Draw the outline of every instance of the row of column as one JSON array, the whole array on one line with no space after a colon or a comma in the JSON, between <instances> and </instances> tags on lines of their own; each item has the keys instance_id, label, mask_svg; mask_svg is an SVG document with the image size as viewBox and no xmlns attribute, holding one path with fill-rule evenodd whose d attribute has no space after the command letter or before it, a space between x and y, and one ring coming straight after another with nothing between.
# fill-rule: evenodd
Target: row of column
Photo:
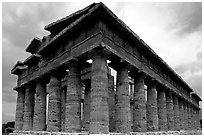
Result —
<instances>
[{"instance_id":1,"label":"row of column","mask_svg":"<svg viewBox=\"0 0 204 137\"><path fill-rule=\"evenodd\" d=\"M115 97L109 91L109 89L114 87L108 87L109 83L107 62L105 56L98 53L92 58L93 60L91 74L91 85L86 84L84 106L84 123L81 122L81 87L80 64L74 63L69 69L66 97L62 97L61 80L59 76L56 72L51 74L49 88L48 92L49 96L48 109L48 116L47 131L51 131L80 132L82 128L82 124L91 133L109 133L109 131L127 133L131 132L131 113L129 89L128 69L126 64L121 63L118 67L117 74L117 85L115 101L112 101L110 97ZM198 127L198 110L188 104L179 98L170 91L164 87L157 88L158 82L154 80L150 80L147 85L147 104L145 99L144 84L144 80L147 76L143 73L138 73L134 78L134 90L133 123L133 131L145 131L170 130L191 129L188 127ZM41 78L36 81L35 91L32 85L27 85L25 92L22 90L18 91L18 95L16 113L16 130L26 130L43 131L46 127L46 82L45 84ZM65 115L62 116L61 104L66 103ZM64 124L61 123L65 120Z\"/></svg>"}]
</instances>

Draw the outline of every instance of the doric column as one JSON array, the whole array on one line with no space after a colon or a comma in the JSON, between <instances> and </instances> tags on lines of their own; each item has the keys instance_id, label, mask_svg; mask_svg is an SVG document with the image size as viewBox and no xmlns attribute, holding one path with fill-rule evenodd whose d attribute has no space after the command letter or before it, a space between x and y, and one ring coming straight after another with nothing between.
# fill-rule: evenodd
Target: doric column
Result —
<instances>
[{"instance_id":1,"label":"doric column","mask_svg":"<svg viewBox=\"0 0 204 137\"><path fill-rule=\"evenodd\" d=\"M199 116L199 108L196 108L196 129L199 130L200 129Z\"/></svg>"},{"instance_id":2,"label":"doric column","mask_svg":"<svg viewBox=\"0 0 204 137\"><path fill-rule=\"evenodd\" d=\"M127 133L129 133L131 130L131 126L130 122L131 118L130 109L130 104L129 87L128 70L125 64L121 64L118 66L117 75L117 85L116 102L116 132Z\"/></svg>"},{"instance_id":3,"label":"doric column","mask_svg":"<svg viewBox=\"0 0 204 137\"><path fill-rule=\"evenodd\" d=\"M33 87L29 84L30 85L26 85L25 94L25 98L24 111L23 126L23 130L27 131L31 131L33 128L33 122L34 106L34 96L35 92L34 87Z\"/></svg>"},{"instance_id":4,"label":"doric column","mask_svg":"<svg viewBox=\"0 0 204 137\"><path fill-rule=\"evenodd\" d=\"M36 82L36 89L35 102L34 113L33 126L33 130L36 131L45 131L46 129L46 83L42 81L44 80L42 79L38 79Z\"/></svg>"},{"instance_id":5,"label":"doric column","mask_svg":"<svg viewBox=\"0 0 204 137\"><path fill-rule=\"evenodd\" d=\"M162 131L166 131L168 130L167 123L167 117L166 102L166 92L167 88L165 87L161 87L161 85L158 89L157 99L158 107L158 114L159 126L159 130Z\"/></svg>"},{"instance_id":6,"label":"doric column","mask_svg":"<svg viewBox=\"0 0 204 137\"><path fill-rule=\"evenodd\" d=\"M181 98L179 98L179 112L180 126L180 130L184 130L184 112L183 99Z\"/></svg>"},{"instance_id":7,"label":"doric column","mask_svg":"<svg viewBox=\"0 0 204 137\"><path fill-rule=\"evenodd\" d=\"M174 130L178 130L176 131L180 130L180 123L179 112L179 108L178 95L174 94L173 97L173 104L174 118Z\"/></svg>"},{"instance_id":8,"label":"doric column","mask_svg":"<svg viewBox=\"0 0 204 137\"><path fill-rule=\"evenodd\" d=\"M67 90L66 86L62 88L61 97L61 131L64 132L65 130L65 125L66 121L65 123L66 109L66 92L67 94L66 90Z\"/></svg>"},{"instance_id":9,"label":"doric column","mask_svg":"<svg viewBox=\"0 0 204 137\"><path fill-rule=\"evenodd\" d=\"M102 54L98 53L91 59L93 59L92 66L91 86L91 100L90 107L91 105L90 118L90 127L89 129L90 133L94 134L98 134L102 133L105 134L109 133L109 115L108 96L108 75L107 77L108 71L107 64L106 60L105 55L100 55Z\"/></svg>"},{"instance_id":10,"label":"doric column","mask_svg":"<svg viewBox=\"0 0 204 137\"><path fill-rule=\"evenodd\" d=\"M192 111L192 122L193 130L197 129L194 127L196 127L195 118L195 106L193 106Z\"/></svg>"},{"instance_id":11,"label":"doric column","mask_svg":"<svg viewBox=\"0 0 204 137\"><path fill-rule=\"evenodd\" d=\"M192 129L191 128L191 119L190 106L189 101L187 104L187 109L188 123L188 130Z\"/></svg>"},{"instance_id":12,"label":"doric column","mask_svg":"<svg viewBox=\"0 0 204 137\"><path fill-rule=\"evenodd\" d=\"M109 130L110 132L114 132L115 130L115 99L114 84L114 77L109 74L108 77L108 88L109 96L108 100L109 108Z\"/></svg>"},{"instance_id":13,"label":"doric column","mask_svg":"<svg viewBox=\"0 0 204 137\"><path fill-rule=\"evenodd\" d=\"M52 76L51 74L50 81L49 89L48 93L49 95L48 108L48 116L47 131L54 132L59 132L61 128L61 81L59 77L53 74ZM55 72L58 73L60 72Z\"/></svg>"},{"instance_id":14,"label":"doric column","mask_svg":"<svg viewBox=\"0 0 204 137\"><path fill-rule=\"evenodd\" d=\"M77 132L81 131L81 89L82 85L81 83L80 66L77 62L72 64L71 65L69 69L67 84L67 88L66 105L66 114L65 118L66 120L65 127L65 131L68 132Z\"/></svg>"},{"instance_id":15,"label":"doric column","mask_svg":"<svg viewBox=\"0 0 204 137\"><path fill-rule=\"evenodd\" d=\"M172 93L173 95L172 91L168 90L166 96L167 107L166 105L167 109L167 120L168 130L173 131L174 129L174 117L173 102L173 97Z\"/></svg>"},{"instance_id":16,"label":"doric column","mask_svg":"<svg viewBox=\"0 0 204 137\"><path fill-rule=\"evenodd\" d=\"M158 115L157 100L157 93L156 86L158 83L157 81L153 80L148 83L147 84L147 111L146 115L147 119L147 130L150 131L157 131L158 129Z\"/></svg>"},{"instance_id":17,"label":"doric column","mask_svg":"<svg viewBox=\"0 0 204 137\"><path fill-rule=\"evenodd\" d=\"M192 104L190 104L190 122L191 120L190 126L190 130L193 130L193 111Z\"/></svg>"},{"instance_id":18,"label":"doric column","mask_svg":"<svg viewBox=\"0 0 204 137\"><path fill-rule=\"evenodd\" d=\"M90 118L90 108L91 94L91 84L92 83L89 82L85 83L85 90L84 101L83 116L83 128L86 132L87 131L89 130Z\"/></svg>"},{"instance_id":19,"label":"doric column","mask_svg":"<svg viewBox=\"0 0 204 137\"><path fill-rule=\"evenodd\" d=\"M16 90L18 89L15 90L18 92L17 97L16 111L15 118L15 130L18 131L23 129L23 124L24 110L24 104L25 96L25 92L23 88L19 88L21 89Z\"/></svg>"},{"instance_id":20,"label":"doric column","mask_svg":"<svg viewBox=\"0 0 204 137\"><path fill-rule=\"evenodd\" d=\"M146 74L142 73L138 73L134 78L134 88L133 103L134 101L133 108L133 131L136 132L145 132L147 130L146 123L146 104L145 93L144 84L144 80L146 76Z\"/></svg>"},{"instance_id":21,"label":"doric column","mask_svg":"<svg viewBox=\"0 0 204 137\"><path fill-rule=\"evenodd\" d=\"M185 104L183 104L184 106L184 129L187 130L188 130L188 121L187 108L187 104L185 99L183 103Z\"/></svg>"}]
</instances>

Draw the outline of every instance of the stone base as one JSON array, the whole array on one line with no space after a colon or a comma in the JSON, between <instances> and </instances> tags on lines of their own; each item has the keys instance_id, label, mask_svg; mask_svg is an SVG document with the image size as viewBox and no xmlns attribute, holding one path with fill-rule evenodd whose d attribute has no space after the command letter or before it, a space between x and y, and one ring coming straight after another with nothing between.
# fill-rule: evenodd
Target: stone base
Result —
<instances>
[{"instance_id":1,"label":"stone base","mask_svg":"<svg viewBox=\"0 0 204 137\"><path fill-rule=\"evenodd\" d=\"M130 134L120 133L108 133L111 135L202 135L202 130L185 130L181 131L170 131L164 132L166 131L154 132L131 132ZM60 132L55 132L39 131L13 131L15 132L8 134L11 135L89 135L89 133L87 132L74 133Z\"/></svg>"}]
</instances>

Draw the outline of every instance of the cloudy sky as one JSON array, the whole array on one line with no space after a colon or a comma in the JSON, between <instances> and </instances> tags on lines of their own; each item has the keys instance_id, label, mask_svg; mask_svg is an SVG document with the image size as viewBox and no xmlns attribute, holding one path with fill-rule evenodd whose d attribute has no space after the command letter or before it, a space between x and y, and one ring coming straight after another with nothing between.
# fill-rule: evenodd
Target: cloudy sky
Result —
<instances>
[{"instance_id":1,"label":"cloudy sky","mask_svg":"<svg viewBox=\"0 0 204 137\"><path fill-rule=\"evenodd\" d=\"M168 64L190 85L200 97L202 94L202 3L113 3L103 2L109 8L133 30L138 35ZM41 38L49 33L43 29L45 25L57 20L89 5L92 2L84 2L82 3L3 3L2 6L2 81L2 122L14 120L16 103L16 92L12 90L16 85L17 76L10 74L10 71L14 65L18 60L23 61L31 54L25 52L26 48L34 36Z\"/></svg>"}]
</instances>

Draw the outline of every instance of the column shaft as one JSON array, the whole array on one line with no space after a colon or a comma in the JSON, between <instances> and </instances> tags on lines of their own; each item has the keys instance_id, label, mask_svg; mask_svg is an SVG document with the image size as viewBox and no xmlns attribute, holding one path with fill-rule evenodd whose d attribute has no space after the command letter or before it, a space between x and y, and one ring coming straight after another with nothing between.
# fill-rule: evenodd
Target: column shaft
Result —
<instances>
[{"instance_id":1,"label":"column shaft","mask_svg":"<svg viewBox=\"0 0 204 137\"><path fill-rule=\"evenodd\" d=\"M61 131L64 132L65 130L65 125L66 121L65 123L66 109L66 95L67 91L66 93L66 88L65 86L62 90L61 95Z\"/></svg>"},{"instance_id":2,"label":"column shaft","mask_svg":"<svg viewBox=\"0 0 204 137\"><path fill-rule=\"evenodd\" d=\"M89 129L90 133L98 134L102 133L104 134L109 133L109 115L108 96L108 75L107 77L108 72L107 63L105 57L102 55L97 55L93 58L92 67L91 86L91 101L90 105L91 109L90 116L90 127Z\"/></svg>"},{"instance_id":3,"label":"column shaft","mask_svg":"<svg viewBox=\"0 0 204 137\"><path fill-rule=\"evenodd\" d=\"M168 95L166 97L167 107L166 105L167 109L167 120L168 130L173 131L174 129L174 116L173 103L173 99L172 92L170 91L168 91L166 95Z\"/></svg>"},{"instance_id":4,"label":"column shaft","mask_svg":"<svg viewBox=\"0 0 204 137\"><path fill-rule=\"evenodd\" d=\"M184 110L183 101L180 97L179 100L179 113L180 125L180 129L183 130L184 130Z\"/></svg>"},{"instance_id":5,"label":"column shaft","mask_svg":"<svg viewBox=\"0 0 204 137\"><path fill-rule=\"evenodd\" d=\"M166 93L165 88L161 88L158 92L157 98L158 108L159 128L160 131L166 131L168 130L167 123L167 117L166 102Z\"/></svg>"},{"instance_id":6,"label":"column shaft","mask_svg":"<svg viewBox=\"0 0 204 137\"><path fill-rule=\"evenodd\" d=\"M146 102L145 95L144 82L145 74L139 74L135 77L134 82L134 89L133 102L134 100L133 109L133 131L136 132L145 132L147 130L146 121Z\"/></svg>"},{"instance_id":7,"label":"column shaft","mask_svg":"<svg viewBox=\"0 0 204 137\"><path fill-rule=\"evenodd\" d=\"M179 96L175 95L173 97L173 104L174 118L174 130L178 130L176 131L180 130L180 123L179 110L179 106L178 97Z\"/></svg>"},{"instance_id":8,"label":"column shaft","mask_svg":"<svg viewBox=\"0 0 204 137\"><path fill-rule=\"evenodd\" d=\"M25 94L25 98L24 111L23 126L23 130L27 131L31 131L33 128L33 122L34 106L34 92L35 94L34 88L29 85L29 86L26 87Z\"/></svg>"},{"instance_id":9,"label":"column shaft","mask_svg":"<svg viewBox=\"0 0 204 137\"><path fill-rule=\"evenodd\" d=\"M187 108L187 104L184 99L184 129L187 130L188 130L188 119Z\"/></svg>"},{"instance_id":10,"label":"column shaft","mask_svg":"<svg viewBox=\"0 0 204 137\"><path fill-rule=\"evenodd\" d=\"M157 131L158 129L158 115L157 100L157 94L156 85L152 80L147 86L147 115L146 113L147 121L147 130L150 131Z\"/></svg>"},{"instance_id":11,"label":"column shaft","mask_svg":"<svg viewBox=\"0 0 204 137\"><path fill-rule=\"evenodd\" d=\"M61 129L61 81L58 77L52 76L51 76L50 80L50 84L48 93L49 93L48 110L48 116L47 131L54 132L59 132Z\"/></svg>"},{"instance_id":12,"label":"column shaft","mask_svg":"<svg viewBox=\"0 0 204 137\"><path fill-rule=\"evenodd\" d=\"M127 68L126 68L121 65L117 72L117 85L116 102L116 132L127 133L129 133L131 130L131 125L130 121L131 119L130 108L130 104L129 87L128 70Z\"/></svg>"},{"instance_id":13,"label":"column shaft","mask_svg":"<svg viewBox=\"0 0 204 137\"><path fill-rule=\"evenodd\" d=\"M25 94L25 90L24 92L22 88L21 90L18 91L17 98L16 110L15 121L15 130L19 131L17 130L22 130L23 128L23 124L24 110L24 106Z\"/></svg>"},{"instance_id":14,"label":"column shaft","mask_svg":"<svg viewBox=\"0 0 204 137\"><path fill-rule=\"evenodd\" d=\"M38 80L38 82L36 84L36 88L35 103L34 112L33 129L35 131L45 131L46 129L46 85L42 80Z\"/></svg>"},{"instance_id":15,"label":"column shaft","mask_svg":"<svg viewBox=\"0 0 204 137\"><path fill-rule=\"evenodd\" d=\"M192 129L191 128L191 119L190 108L190 104L188 102L187 106L187 110L188 120L188 130Z\"/></svg>"},{"instance_id":16,"label":"column shaft","mask_svg":"<svg viewBox=\"0 0 204 137\"><path fill-rule=\"evenodd\" d=\"M109 130L110 132L114 132L115 130L115 99L114 84L114 77L109 74L108 77L108 88L109 96L108 100L109 108Z\"/></svg>"},{"instance_id":17,"label":"column shaft","mask_svg":"<svg viewBox=\"0 0 204 137\"><path fill-rule=\"evenodd\" d=\"M89 130L90 118L90 108L91 94L91 83L86 83L85 88L84 104L83 115L83 128L86 132L87 131Z\"/></svg>"},{"instance_id":18,"label":"column shaft","mask_svg":"<svg viewBox=\"0 0 204 137\"><path fill-rule=\"evenodd\" d=\"M80 66L76 64L72 64L72 65L69 69L67 85L67 89L66 104L66 116L65 131L70 132L77 132L81 131L81 79L80 70Z\"/></svg>"}]
</instances>

